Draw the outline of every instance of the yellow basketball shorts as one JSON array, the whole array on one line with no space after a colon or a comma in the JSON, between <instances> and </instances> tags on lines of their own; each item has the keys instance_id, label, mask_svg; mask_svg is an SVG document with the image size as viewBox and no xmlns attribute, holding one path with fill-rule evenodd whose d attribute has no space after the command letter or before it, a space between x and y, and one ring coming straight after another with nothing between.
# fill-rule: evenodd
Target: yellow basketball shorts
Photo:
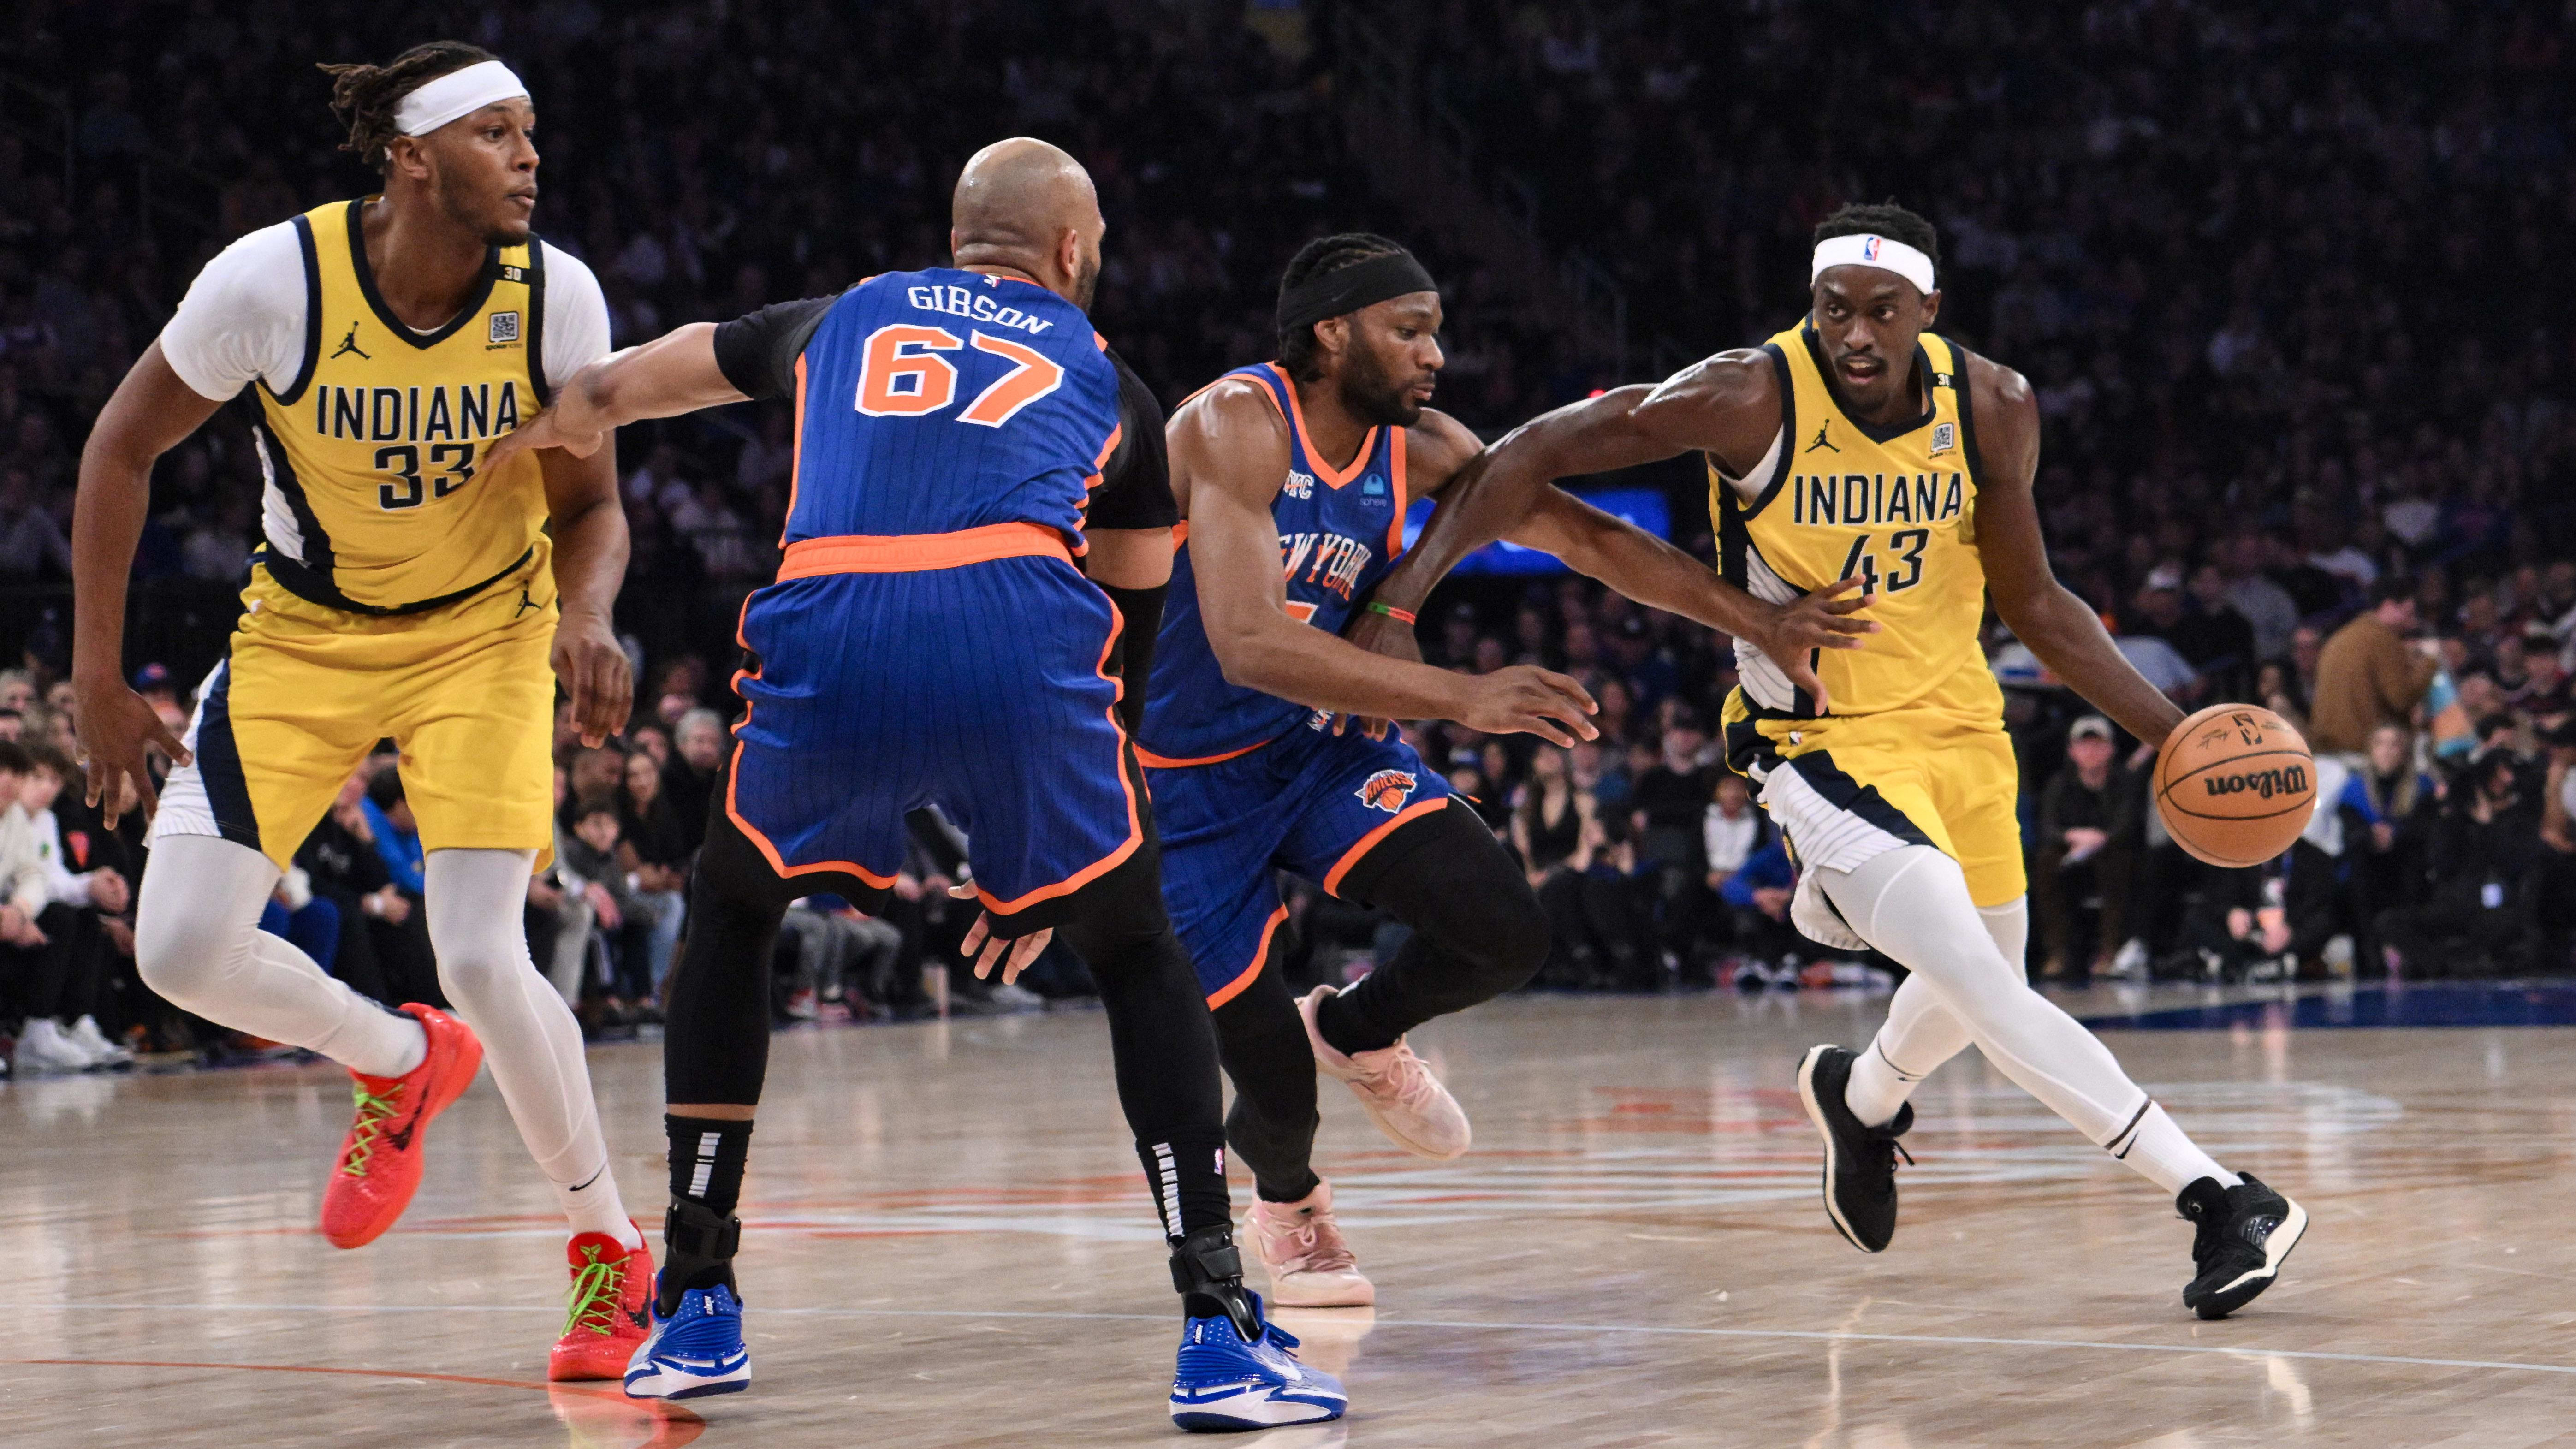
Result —
<instances>
[{"instance_id":1,"label":"yellow basketball shorts","mask_svg":"<svg viewBox=\"0 0 2576 1449\"><path fill-rule=\"evenodd\" d=\"M548 550L540 543L523 571L457 603L412 615L373 618L319 605L291 593L255 565L228 653L205 681L185 740L195 761L174 771L163 789L153 837L210 834L258 849L283 869L377 742L390 737L400 748L400 775L425 848L534 849L541 868L552 852L552 739L555 681L549 662L558 614Z\"/></svg>"},{"instance_id":2,"label":"yellow basketball shorts","mask_svg":"<svg viewBox=\"0 0 2576 1449\"><path fill-rule=\"evenodd\" d=\"M1768 716L1737 691L1727 699L1723 731L1729 766L1754 782L1762 805L1785 834L1794 855L1808 868L1852 869L1878 853L1907 844L1930 844L1959 862L1976 906L2007 904L2027 891L2017 807L2018 767L2000 718L1937 708L1902 708L1875 714L1804 719Z\"/></svg>"}]
</instances>

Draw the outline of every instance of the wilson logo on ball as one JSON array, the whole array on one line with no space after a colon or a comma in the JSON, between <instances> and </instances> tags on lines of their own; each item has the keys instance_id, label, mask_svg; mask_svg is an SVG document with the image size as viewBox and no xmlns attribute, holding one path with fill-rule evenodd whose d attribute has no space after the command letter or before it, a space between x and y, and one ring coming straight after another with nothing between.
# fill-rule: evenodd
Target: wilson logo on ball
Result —
<instances>
[{"instance_id":1,"label":"wilson logo on ball","mask_svg":"<svg viewBox=\"0 0 2576 1449\"><path fill-rule=\"evenodd\" d=\"M2281 795L2298 795L2307 793L2311 788L2305 767L2295 766L2226 776L2210 775L2202 777L2207 795L2218 796L2252 792L2268 799Z\"/></svg>"}]
</instances>

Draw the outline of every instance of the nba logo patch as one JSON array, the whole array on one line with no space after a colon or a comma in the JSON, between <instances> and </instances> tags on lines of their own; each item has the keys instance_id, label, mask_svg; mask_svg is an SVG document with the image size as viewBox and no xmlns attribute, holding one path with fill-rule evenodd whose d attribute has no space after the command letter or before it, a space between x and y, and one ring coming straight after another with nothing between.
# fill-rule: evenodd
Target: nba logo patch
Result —
<instances>
[{"instance_id":1,"label":"nba logo patch","mask_svg":"<svg viewBox=\"0 0 2576 1449\"><path fill-rule=\"evenodd\" d=\"M1881 238L1874 236L1865 238L1862 250L1862 256L1865 261L1874 262L1879 258L1881 246Z\"/></svg>"},{"instance_id":2,"label":"nba logo patch","mask_svg":"<svg viewBox=\"0 0 2576 1449\"><path fill-rule=\"evenodd\" d=\"M1373 774L1355 791L1355 795L1368 806L1394 814L1401 810L1406 799L1417 788L1417 779L1412 773L1386 769Z\"/></svg>"},{"instance_id":3,"label":"nba logo patch","mask_svg":"<svg viewBox=\"0 0 2576 1449\"><path fill-rule=\"evenodd\" d=\"M520 338L520 313L514 310L492 314L489 319L488 342L495 345L518 342Z\"/></svg>"},{"instance_id":4,"label":"nba logo patch","mask_svg":"<svg viewBox=\"0 0 2576 1449\"><path fill-rule=\"evenodd\" d=\"M1933 455L1954 450L1956 438L1956 423L1944 422L1936 425L1933 430L1930 451Z\"/></svg>"}]
</instances>

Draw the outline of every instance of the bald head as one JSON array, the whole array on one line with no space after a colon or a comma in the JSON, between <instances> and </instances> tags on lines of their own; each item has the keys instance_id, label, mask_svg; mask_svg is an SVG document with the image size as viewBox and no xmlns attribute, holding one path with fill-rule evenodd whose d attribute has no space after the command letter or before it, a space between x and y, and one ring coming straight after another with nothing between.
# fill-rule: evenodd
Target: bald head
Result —
<instances>
[{"instance_id":1,"label":"bald head","mask_svg":"<svg viewBox=\"0 0 2576 1449\"><path fill-rule=\"evenodd\" d=\"M1100 237L1105 229L1091 180L1082 165L1060 148L1035 138L1019 137L993 143L972 156L961 173L953 193L951 242L955 265L972 269L1007 269L1025 274L1087 308L1097 276Z\"/></svg>"}]
</instances>

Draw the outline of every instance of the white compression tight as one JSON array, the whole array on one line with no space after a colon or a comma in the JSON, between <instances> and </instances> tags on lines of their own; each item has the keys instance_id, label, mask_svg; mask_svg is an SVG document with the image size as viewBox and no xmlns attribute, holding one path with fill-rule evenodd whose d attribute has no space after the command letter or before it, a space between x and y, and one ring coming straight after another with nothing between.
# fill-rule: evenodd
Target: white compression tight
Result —
<instances>
[{"instance_id":1,"label":"white compression tight","mask_svg":"<svg viewBox=\"0 0 2576 1449\"><path fill-rule=\"evenodd\" d=\"M560 996L535 970L525 942L522 913L533 852L484 849L430 851L426 861L427 922L443 991L484 1044L487 1063L532 1155L553 1184L574 1228L640 1242L617 1197L577 1023ZM137 930L138 970L148 985L179 1006L224 1025L319 1052L368 1075L400 1075L422 1060L421 1030L410 1018L384 1011L327 974L291 944L257 929L258 916L280 872L256 850L212 837L178 836L161 840L141 893Z\"/></svg>"},{"instance_id":2,"label":"white compression tight","mask_svg":"<svg viewBox=\"0 0 2576 1449\"><path fill-rule=\"evenodd\" d=\"M2089 1138L2171 1194L2203 1175L2232 1186L2238 1179L2205 1155L2127 1075L2099 1039L2028 985L2021 960L2028 930L2025 902L1977 909L1956 861L1931 846L1915 845L1884 852L1851 871L1824 871L1826 895L1859 934L1912 973L1891 1002L1888 1020L1855 1064L1845 1100L1865 1123L1891 1120L1916 1082L1973 1041L1996 1067Z\"/></svg>"}]
</instances>

